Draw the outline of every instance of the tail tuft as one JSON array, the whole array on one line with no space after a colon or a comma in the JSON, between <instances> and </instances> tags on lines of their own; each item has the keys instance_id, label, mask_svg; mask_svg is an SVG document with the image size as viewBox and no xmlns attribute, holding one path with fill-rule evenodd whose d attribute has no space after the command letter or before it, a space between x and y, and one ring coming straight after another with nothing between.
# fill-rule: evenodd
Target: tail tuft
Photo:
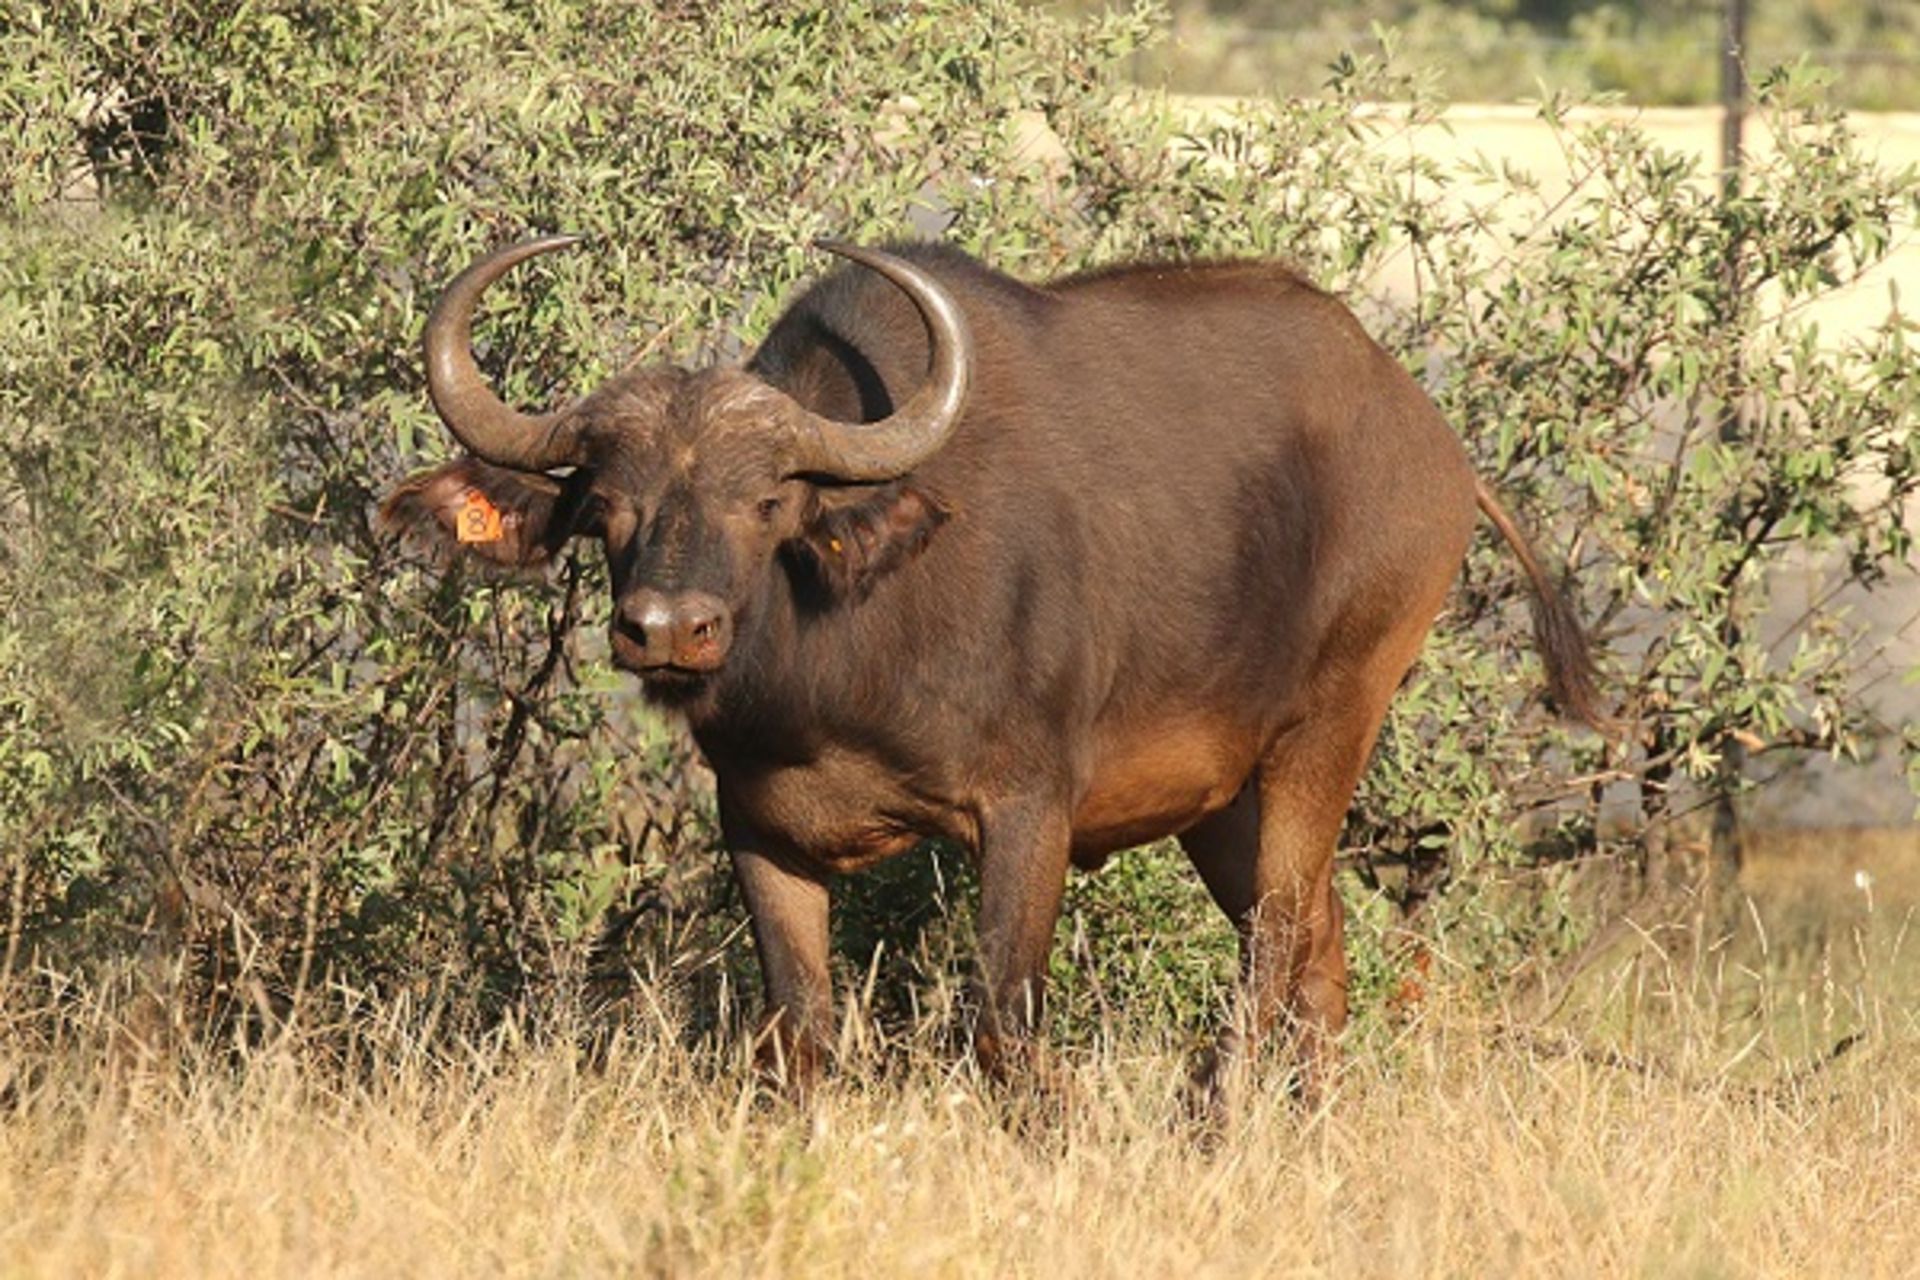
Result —
<instances>
[{"instance_id":1,"label":"tail tuft","mask_svg":"<svg viewBox=\"0 0 1920 1280\"><path fill-rule=\"evenodd\" d=\"M1476 498L1481 511L1489 518L1518 557L1534 588L1532 611L1535 641L1545 667L1549 699L1560 713L1582 721L1603 734L1610 734L1615 726L1600 709L1596 670L1587 636L1565 591L1549 578L1518 526L1482 481L1476 480Z\"/></svg>"},{"instance_id":2,"label":"tail tuft","mask_svg":"<svg viewBox=\"0 0 1920 1280\"><path fill-rule=\"evenodd\" d=\"M1559 712L1583 722L1603 733L1611 732L1612 725L1600 708L1596 670L1588 638L1564 590L1550 583L1537 584L1532 609L1535 642L1545 666L1548 698Z\"/></svg>"}]
</instances>

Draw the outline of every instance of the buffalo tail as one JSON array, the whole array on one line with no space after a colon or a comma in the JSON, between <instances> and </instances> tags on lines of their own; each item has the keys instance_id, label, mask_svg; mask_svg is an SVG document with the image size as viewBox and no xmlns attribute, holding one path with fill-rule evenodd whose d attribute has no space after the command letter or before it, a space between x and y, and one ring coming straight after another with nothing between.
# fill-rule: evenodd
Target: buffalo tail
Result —
<instances>
[{"instance_id":1,"label":"buffalo tail","mask_svg":"<svg viewBox=\"0 0 1920 1280\"><path fill-rule=\"evenodd\" d=\"M1577 719L1606 734L1611 725L1599 709L1595 667L1587 636L1565 591L1547 575L1529 542L1509 514L1483 482L1476 478L1475 487L1477 506L1495 526L1521 562L1533 586L1532 610L1535 642L1544 662L1550 700L1560 712Z\"/></svg>"}]
</instances>

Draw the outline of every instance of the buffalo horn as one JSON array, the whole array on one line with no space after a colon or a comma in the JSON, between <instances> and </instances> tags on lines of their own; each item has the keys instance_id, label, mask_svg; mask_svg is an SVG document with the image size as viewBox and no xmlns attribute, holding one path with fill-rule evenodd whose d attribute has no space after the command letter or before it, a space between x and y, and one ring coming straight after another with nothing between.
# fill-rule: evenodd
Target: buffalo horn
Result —
<instances>
[{"instance_id":1,"label":"buffalo horn","mask_svg":"<svg viewBox=\"0 0 1920 1280\"><path fill-rule=\"evenodd\" d=\"M966 401L973 362L973 343L964 316L952 294L914 263L880 251L839 242L819 241L816 246L875 270L904 291L920 313L929 331L931 354L929 375L916 392L888 418L869 424L847 424L800 408L795 472L825 475L853 481L883 481L903 474L942 448L957 426Z\"/></svg>"},{"instance_id":2,"label":"buffalo horn","mask_svg":"<svg viewBox=\"0 0 1920 1280\"><path fill-rule=\"evenodd\" d=\"M468 267L443 290L430 315L423 336L428 390L437 413L458 441L475 456L502 467L531 472L579 462L577 433L566 424L566 410L531 416L504 404L486 384L471 352L471 321L480 294L515 265L529 258L578 243L578 235L553 235L526 240L498 250Z\"/></svg>"}]
</instances>

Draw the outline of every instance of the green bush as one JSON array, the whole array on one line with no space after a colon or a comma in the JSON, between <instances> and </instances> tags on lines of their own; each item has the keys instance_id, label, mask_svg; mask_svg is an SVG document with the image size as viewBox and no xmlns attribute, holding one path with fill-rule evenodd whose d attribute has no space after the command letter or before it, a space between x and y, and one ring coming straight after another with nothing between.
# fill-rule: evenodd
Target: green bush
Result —
<instances>
[{"instance_id":1,"label":"green bush","mask_svg":"<svg viewBox=\"0 0 1920 1280\"><path fill-rule=\"evenodd\" d=\"M1391 67L1349 58L1329 94L1197 123L1119 77L1154 25L1148 12L1074 26L1010 0L642 5L590 0L135 5L67 2L0 20L0 166L11 207L0 246L0 816L8 981L68 1000L136 990L182 1034L242 1034L404 996L468 1026L578 990L615 992L635 968L715 989L745 977L738 909L716 861L708 788L680 733L646 715L603 660L605 585L595 552L573 552L545 583L445 574L370 530L380 491L449 448L423 397L416 340L437 286L486 247L537 229L586 231L593 246L503 284L480 322L481 357L510 400L531 405L580 389L631 358L725 359L755 339L817 259L814 236L878 239L924 224L1030 278L1140 254L1284 254L1350 298L1415 369L1572 578L1614 653L1606 675L1628 731L1617 745L1556 726L1538 705L1519 574L1493 541L1478 544L1455 602L1396 707L1346 837L1368 990L1392 981L1396 909L1433 900L1426 927L1475 947L1560 945L1562 923L1496 937L1479 893L1514 865L1602 848L1601 802L1629 792L1617 841L1635 849L1693 797L1745 785L1723 762L1730 741L1779 754L1856 751L1863 723L1846 618L1815 611L1784 648L1755 632L1772 568L1793 555L1841 553L1849 580L1872 583L1906 564L1920 378L1903 327L1838 352L1817 342L1797 306L1872 266L1916 204L1915 180L1874 170L1799 77L1770 89L1780 151L1733 202L1628 127L1558 123L1582 180L1564 201L1500 170L1440 174L1398 142L1399 117L1360 109L1409 89ZM1124 1005L1187 1018L1218 1005L1232 941L1175 855L1160 849L1075 885L1061 942L1062 1017L1083 1029ZM949 857L846 886L840 928L850 971L881 955L887 1009L952 960L924 903L934 869L964 903L966 878ZM1405 261L1419 264L1411 298L1384 287Z\"/></svg>"}]
</instances>

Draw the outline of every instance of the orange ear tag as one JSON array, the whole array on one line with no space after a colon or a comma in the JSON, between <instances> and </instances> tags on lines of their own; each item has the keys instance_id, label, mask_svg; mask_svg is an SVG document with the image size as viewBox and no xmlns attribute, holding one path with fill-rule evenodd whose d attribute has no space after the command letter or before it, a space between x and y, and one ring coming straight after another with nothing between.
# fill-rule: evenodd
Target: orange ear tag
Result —
<instances>
[{"instance_id":1,"label":"orange ear tag","mask_svg":"<svg viewBox=\"0 0 1920 1280\"><path fill-rule=\"evenodd\" d=\"M502 513L482 492L476 489L471 489L466 492L464 503L456 519L456 537L461 544L500 542L504 536Z\"/></svg>"}]
</instances>

